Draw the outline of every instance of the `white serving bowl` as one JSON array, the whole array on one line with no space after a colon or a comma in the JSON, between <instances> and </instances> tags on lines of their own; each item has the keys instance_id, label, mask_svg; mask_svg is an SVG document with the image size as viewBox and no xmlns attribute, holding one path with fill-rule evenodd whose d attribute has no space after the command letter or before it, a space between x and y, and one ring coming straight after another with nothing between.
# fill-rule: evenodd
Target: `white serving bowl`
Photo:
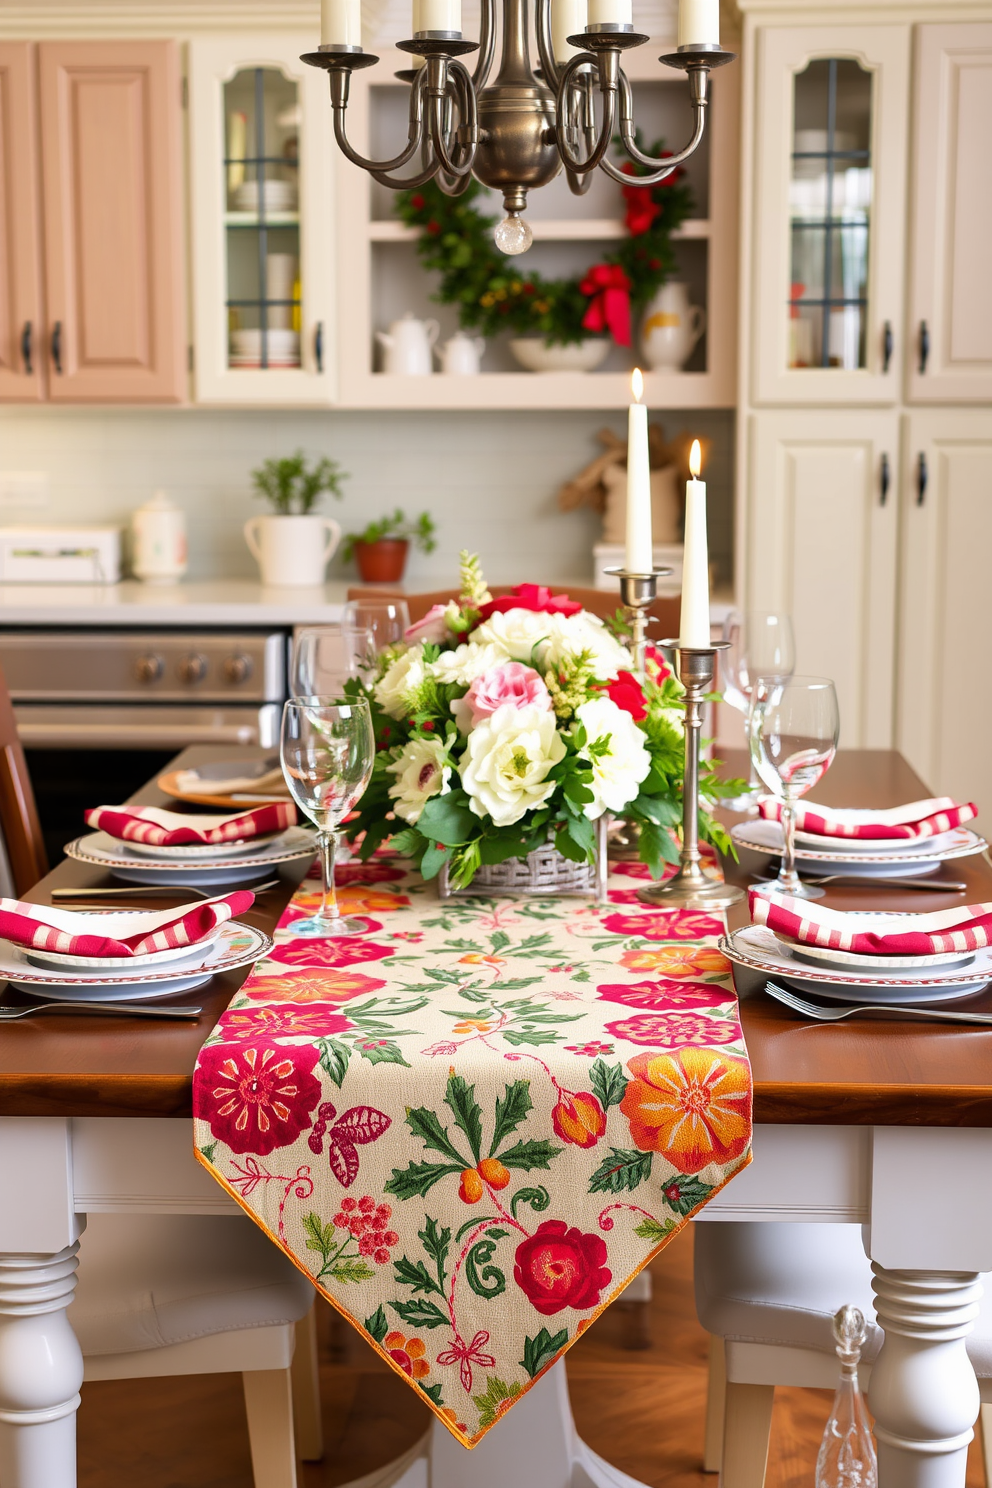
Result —
<instances>
[{"instance_id":1,"label":"white serving bowl","mask_svg":"<svg viewBox=\"0 0 992 1488\"><path fill-rule=\"evenodd\" d=\"M610 342L602 338L589 338L579 343L548 345L540 337L513 338L509 343L513 355L525 370L537 373L552 373L567 372L580 373L592 371L602 363L610 350Z\"/></svg>"}]
</instances>

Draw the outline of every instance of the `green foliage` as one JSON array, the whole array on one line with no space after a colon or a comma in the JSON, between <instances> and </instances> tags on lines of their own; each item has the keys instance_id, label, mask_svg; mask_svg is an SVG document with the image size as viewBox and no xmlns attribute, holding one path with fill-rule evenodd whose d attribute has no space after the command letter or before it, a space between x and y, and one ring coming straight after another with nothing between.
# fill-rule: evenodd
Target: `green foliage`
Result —
<instances>
[{"instance_id":1,"label":"green foliage","mask_svg":"<svg viewBox=\"0 0 992 1488\"><path fill-rule=\"evenodd\" d=\"M484 1394L472 1397L474 1403L479 1409L479 1428L484 1429L493 1424L500 1412L502 1407L517 1397L521 1390L520 1384L515 1382L511 1385L493 1376L487 1381L487 1388Z\"/></svg>"},{"instance_id":2,"label":"green foliage","mask_svg":"<svg viewBox=\"0 0 992 1488\"><path fill-rule=\"evenodd\" d=\"M364 1326L366 1330L376 1343L381 1344L389 1330L388 1321L381 1303L372 1315L365 1319Z\"/></svg>"},{"instance_id":3,"label":"green foliage","mask_svg":"<svg viewBox=\"0 0 992 1488\"><path fill-rule=\"evenodd\" d=\"M356 544L370 545L387 539L411 542L422 551L429 554L436 549L436 523L426 510L414 519L408 519L404 511L398 507L379 519L370 521L361 532L345 534L341 550L342 559L348 563L353 557Z\"/></svg>"},{"instance_id":4,"label":"green foliage","mask_svg":"<svg viewBox=\"0 0 992 1488\"><path fill-rule=\"evenodd\" d=\"M532 1338L525 1338L524 1359L519 1362L530 1377L534 1378L548 1364L552 1361L568 1342L568 1332L566 1328L552 1336L547 1328L543 1328Z\"/></svg>"},{"instance_id":5,"label":"green foliage","mask_svg":"<svg viewBox=\"0 0 992 1488\"><path fill-rule=\"evenodd\" d=\"M652 1153L646 1152L611 1148L609 1156L604 1158L590 1180L589 1193L617 1193L634 1190L649 1177L652 1163Z\"/></svg>"},{"instance_id":6,"label":"green foliage","mask_svg":"<svg viewBox=\"0 0 992 1488\"><path fill-rule=\"evenodd\" d=\"M347 476L336 462L325 457L318 460L309 469L303 450L298 450L292 456L264 461L262 465L251 472L255 493L267 500L277 514L306 514L311 512L322 492L328 492L340 499L342 493L339 485Z\"/></svg>"},{"instance_id":7,"label":"green foliage","mask_svg":"<svg viewBox=\"0 0 992 1488\"><path fill-rule=\"evenodd\" d=\"M628 1083L622 1067L619 1063L609 1066L601 1058L597 1058L590 1069L590 1083L604 1110L608 1110L613 1105L618 1105L623 1098Z\"/></svg>"},{"instance_id":8,"label":"green foliage","mask_svg":"<svg viewBox=\"0 0 992 1488\"><path fill-rule=\"evenodd\" d=\"M635 1226L634 1232L638 1237L649 1241L654 1244L659 1244L671 1234L677 1227L676 1222L670 1219L662 1223L648 1216Z\"/></svg>"}]
</instances>

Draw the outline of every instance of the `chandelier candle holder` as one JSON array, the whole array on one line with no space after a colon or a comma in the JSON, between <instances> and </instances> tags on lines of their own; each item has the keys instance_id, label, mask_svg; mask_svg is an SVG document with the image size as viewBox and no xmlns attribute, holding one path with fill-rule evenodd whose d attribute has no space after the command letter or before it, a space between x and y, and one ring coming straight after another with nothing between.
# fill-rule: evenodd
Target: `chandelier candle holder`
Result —
<instances>
[{"instance_id":1,"label":"chandelier candle holder","mask_svg":"<svg viewBox=\"0 0 992 1488\"><path fill-rule=\"evenodd\" d=\"M631 85L620 64L623 52L650 40L633 29L631 0L534 0L533 28L540 67L530 64L529 0L502 0L502 52L498 73L490 85L497 35L496 0L483 0L479 43L463 38L459 0L413 0L413 36L396 44L423 64L397 74L411 88L407 145L391 159L372 160L360 155L348 141L345 124L351 74L380 60L360 46L360 0L321 0L321 46L300 59L329 73L335 139L347 159L396 191L417 188L434 179L447 195L458 196L473 178L501 193L507 216L495 229L495 243L506 254L523 253L532 243L532 230L522 217L530 190L547 185L565 168L572 193L585 195L598 168L623 186L632 178L606 156L618 132L629 159L650 173L637 177L638 186L658 185L695 152L704 136L711 70L735 59L719 45L719 0L680 0L678 46L658 60L687 74L694 126L689 143L678 153L655 159L637 148ZM479 52L471 73L461 58ZM394 174L413 164L413 173L402 178ZM603 95L597 123L595 91Z\"/></svg>"}]
</instances>

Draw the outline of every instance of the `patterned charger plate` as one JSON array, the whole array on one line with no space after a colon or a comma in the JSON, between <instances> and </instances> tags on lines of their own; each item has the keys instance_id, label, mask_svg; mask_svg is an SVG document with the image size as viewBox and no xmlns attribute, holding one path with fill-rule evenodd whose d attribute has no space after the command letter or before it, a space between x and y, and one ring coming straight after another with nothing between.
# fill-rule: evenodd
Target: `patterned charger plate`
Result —
<instances>
[{"instance_id":1,"label":"patterned charger plate","mask_svg":"<svg viewBox=\"0 0 992 1488\"><path fill-rule=\"evenodd\" d=\"M133 883L203 886L244 882L267 876L274 865L313 856L317 850L314 834L300 827L293 827L280 835L279 839L252 851L232 847L229 856L208 863L142 858L130 854L124 844L100 831L71 841L64 849L67 856L108 870L116 877Z\"/></svg>"},{"instance_id":2,"label":"patterned charger plate","mask_svg":"<svg viewBox=\"0 0 992 1488\"><path fill-rule=\"evenodd\" d=\"M984 851L988 845L984 838L963 826L940 836L948 844L938 850L930 849L924 853L887 848L852 853L845 849L811 848L797 843L797 865L821 866L821 870L841 871L869 876L921 876L935 871L942 862L973 855ZM734 824L730 833L735 844L764 855L781 853L783 837L780 824L772 821L756 820Z\"/></svg>"}]
</instances>

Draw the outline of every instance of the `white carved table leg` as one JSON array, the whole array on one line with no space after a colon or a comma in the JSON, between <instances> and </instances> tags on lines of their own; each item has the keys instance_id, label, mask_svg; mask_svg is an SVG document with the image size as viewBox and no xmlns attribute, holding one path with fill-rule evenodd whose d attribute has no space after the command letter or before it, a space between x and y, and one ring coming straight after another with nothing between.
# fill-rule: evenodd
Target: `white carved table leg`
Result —
<instances>
[{"instance_id":1,"label":"white carved table leg","mask_svg":"<svg viewBox=\"0 0 992 1488\"><path fill-rule=\"evenodd\" d=\"M868 1403L875 1419L880 1488L964 1488L967 1448L980 1407L978 1384L966 1350L966 1337L972 1328L983 1289L976 1272L927 1272L888 1270L873 1262L877 1317L885 1332L884 1344L872 1368Z\"/></svg>"},{"instance_id":2,"label":"white carved table leg","mask_svg":"<svg viewBox=\"0 0 992 1488\"><path fill-rule=\"evenodd\" d=\"M83 1375L82 1353L65 1313L75 1291L78 1241L55 1255L0 1255L0 1481L4 1488L76 1488L75 1418Z\"/></svg>"}]
</instances>

